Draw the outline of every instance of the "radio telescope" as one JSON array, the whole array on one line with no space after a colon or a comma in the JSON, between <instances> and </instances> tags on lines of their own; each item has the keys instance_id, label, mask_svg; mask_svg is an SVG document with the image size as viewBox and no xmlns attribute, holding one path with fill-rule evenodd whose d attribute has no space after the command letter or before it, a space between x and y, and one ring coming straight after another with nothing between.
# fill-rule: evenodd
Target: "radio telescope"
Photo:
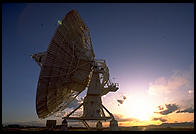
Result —
<instances>
[{"instance_id":1,"label":"radio telescope","mask_svg":"<svg viewBox=\"0 0 196 134\"><path fill-rule=\"evenodd\" d=\"M87 88L88 90L83 102L76 108L66 116L61 119L68 120L78 120L83 122L86 127L91 128L86 121L91 120L98 121L99 125L101 120L110 120L110 124L111 130L115 130L118 126L118 124L113 115L103 106L102 102L101 97L109 92L114 92L118 90L118 83L112 83L109 78L109 70L106 64L105 60L99 59L95 59L95 55L93 49L89 31L87 26L84 23L77 12L78 11L72 10L64 17L63 21L58 21L58 27L48 47L47 51L31 55L32 57L38 64L41 68L39 79L37 86L36 103L36 111L39 118L43 119L59 111L63 111L81 92ZM83 106L83 112L82 116L78 117L70 117L74 112ZM107 112L109 116L106 116L105 112Z\"/></svg>"}]
</instances>

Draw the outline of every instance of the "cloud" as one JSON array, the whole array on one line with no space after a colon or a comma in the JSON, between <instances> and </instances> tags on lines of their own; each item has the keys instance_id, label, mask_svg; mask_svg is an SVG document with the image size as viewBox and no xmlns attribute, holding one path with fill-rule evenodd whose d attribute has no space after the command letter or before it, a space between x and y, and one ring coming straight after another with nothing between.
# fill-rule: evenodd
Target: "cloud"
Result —
<instances>
[{"instance_id":1,"label":"cloud","mask_svg":"<svg viewBox=\"0 0 196 134\"><path fill-rule=\"evenodd\" d=\"M117 99L117 103L118 102L121 104L123 104L124 100L121 100Z\"/></svg>"},{"instance_id":2,"label":"cloud","mask_svg":"<svg viewBox=\"0 0 196 134\"><path fill-rule=\"evenodd\" d=\"M159 110L163 110L164 108L165 107L159 106L158 105Z\"/></svg>"},{"instance_id":3,"label":"cloud","mask_svg":"<svg viewBox=\"0 0 196 134\"><path fill-rule=\"evenodd\" d=\"M179 110L175 113L187 113L185 112L190 113L194 113L194 109L191 107L188 108L183 110Z\"/></svg>"},{"instance_id":4,"label":"cloud","mask_svg":"<svg viewBox=\"0 0 196 134\"><path fill-rule=\"evenodd\" d=\"M161 118L154 118L151 120L156 120L154 121L159 120L162 122L166 122L168 120L163 118L159 117Z\"/></svg>"},{"instance_id":5,"label":"cloud","mask_svg":"<svg viewBox=\"0 0 196 134\"><path fill-rule=\"evenodd\" d=\"M194 64L191 64L189 70L178 70L174 71L172 75L167 78L165 77L161 77L157 78L154 82L149 83L148 93L151 95L160 95L162 96L175 93L181 90L182 92L185 89L193 89L194 85ZM191 90L187 92L190 94L194 92Z\"/></svg>"},{"instance_id":6,"label":"cloud","mask_svg":"<svg viewBox=\"0 0 196 134\"><path fill-rule=\"evenodd\" d=\"M164 115L167 115L179 109L179 106L176 104L165 104L166 109L158 112L154 112L157 113Z\"/></svg>"},{"instance_id":7,"label":"cloud","mask_svg":"<svg viewBox=\"0 0 196 134\"><path fill-rule=\"evenodd\" d=\"M126 98L126 96L122 96L124 97L121 99L117 99L117 101L119 104L117 105L122 104L123 104Z\"/></svg>"},{"instance_id":8,"label":"cloud","mask_svg":"<svg viewBox=\"0 0 196 134\"><path fill-rule=\"evenodd\" d=\"M165 110L163 106L158 106L159 112L155 112L153 113L158 113L163 115L167 115L171 113L176 111L176 113L194 113L194 108L193 107L189 107L183 110L180 110L182 109L178 106L180 105L174 104L165 104Z\"/></svg>"},{"instance_id":9,"label":"cloud","mask_svg":"<svg viewBox=\"0 0 196 134\"><path fill-rule=\"evenodd\" d=\"M166 95L180 88L181 87L186 85L187 83L187 79L183 78L184 77L174 76L170 76L172 77L167 80L166 78L162 77L161 77L154 81L154 83L150 83L149 86L149 91L148 91L150 95Z\"/></svg>"}]
</instances>

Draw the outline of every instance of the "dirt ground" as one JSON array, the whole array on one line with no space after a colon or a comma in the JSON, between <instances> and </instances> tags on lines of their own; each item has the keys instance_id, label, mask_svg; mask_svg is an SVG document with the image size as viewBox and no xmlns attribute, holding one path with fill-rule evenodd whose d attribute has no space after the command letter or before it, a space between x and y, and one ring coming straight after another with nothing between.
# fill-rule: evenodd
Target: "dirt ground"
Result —
<instances>
[{"instance_id":1,"label":"dirt ground","mask_svg":"<svg viewBox=\"0 0 196 134\"><path fill-rule=\"evenodd\" d=\"M119 127L119 131L194 131L194 128L192 127L183 128L177 127L179 128L175 127L177 128L169 128L155 127L157 128L153 127L155 128L151 127ZM42 128L4 128L1 130L6 131L61 131L60 129L56 129L50 130L44 127ZM69 128L68 131L99 131L101 130L91 129L89 130L85 128ZM109 131L109 128L104 128L100 131Z\"/></svg>"}]
</instances>

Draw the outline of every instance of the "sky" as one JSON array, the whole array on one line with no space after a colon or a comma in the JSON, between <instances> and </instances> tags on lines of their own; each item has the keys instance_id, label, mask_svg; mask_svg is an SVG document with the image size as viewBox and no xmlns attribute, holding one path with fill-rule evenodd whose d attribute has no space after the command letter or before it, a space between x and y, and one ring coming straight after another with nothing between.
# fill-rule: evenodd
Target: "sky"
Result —
<instances>
[{"instance_id":1,"label":"sky","mask_svg":"<svg viewBox=\"0 0 196 134\"><path fill-rule=\"evenodd\" d=\"M40 67L31 59L30 55L35 53L42 52L46 50L57 27L57 22L62 19L71 9L76 9L85 23L89 28L95 54L97 59L105 59L110 71L110 79L114 82L119 83L119 90L114 93L112 92L102 97L103 104L109 111L113 113L121 126L145 125L154 124L184 122L194 122L194 38L194 8L192 3L90 3L56 3L46 4L16 3L3 3L2 6L2 123L16 123L43 124L44 120L39 120L36 111L35 105L37 84L40 71ZM85 96L84 92L79 96ZM121 100L121 104L116 100ZM122 98L126 95L126 99Z\"/></svg>"}]
</instances>

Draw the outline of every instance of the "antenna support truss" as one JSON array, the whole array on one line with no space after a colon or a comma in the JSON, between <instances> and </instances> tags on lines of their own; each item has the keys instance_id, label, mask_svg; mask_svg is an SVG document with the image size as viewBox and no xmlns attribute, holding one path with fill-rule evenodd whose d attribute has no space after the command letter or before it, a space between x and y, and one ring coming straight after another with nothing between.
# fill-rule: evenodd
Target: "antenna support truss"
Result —
<instances>
[{"instance_id":1,"label":"antenna support truss","mask_svg":"<svg viewBox=\"0 0 196 134\"><path fill-rule=\"evenodd\" d=\"M108 76L107 75L107 66L105 65L105 61L103 62L98 62L96 61L94 66L93 68L92 77L88 87L88 89L86 97L84 98L84 102L82 103L71 112L65 117L61 118L67 120L79 120L89 129L91 129L87 122L85 121L90 120L96 120L100 122L101 120L105 120L105 121L110 119L113 121L115 121L114 116L109 111L102 103L101 98L104 94L106 94L110 91L114 91L118 90L117 84L112 83L108 83L109 81L109 79L107 78L103 78L102 83L100 81L100 74L101 74L105 77L104 75ZM83 115L80 117L71 117L72 114L81 107L82 105L83 107ZM105 112L109 115L110 116L106 116ZM102 85L103 82L105 82L106 83ZM108 85L108 86L106 89L105 86ZM104 90L107 90L105 93ZM118 124L117 125L118 127Z\"/></svg>"}]
</instances>

